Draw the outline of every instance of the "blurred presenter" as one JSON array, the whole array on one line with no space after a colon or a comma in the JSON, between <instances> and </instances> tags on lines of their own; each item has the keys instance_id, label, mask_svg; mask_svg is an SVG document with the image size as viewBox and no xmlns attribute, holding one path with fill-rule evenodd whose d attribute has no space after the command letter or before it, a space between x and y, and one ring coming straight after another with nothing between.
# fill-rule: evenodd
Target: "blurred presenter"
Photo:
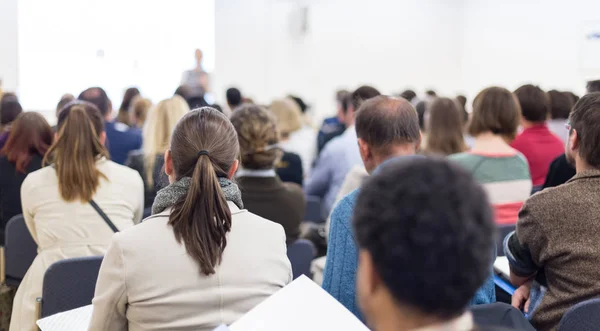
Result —
<instances>
[{"instance_id":1,"label":"blurred presenter","mask_svg":"<svg viewBox=\"0 0 600 331\"><path fill-rule=\"evenodd\" d=\"M194 95L205 95L209 90L209 77L208 73L204 70L202 66L203 54L200 49L196 49L195 52L196 66L190 70L186 70L183 74L181 84L186 85L190 87Z\"/></svg>"}]
</instances>

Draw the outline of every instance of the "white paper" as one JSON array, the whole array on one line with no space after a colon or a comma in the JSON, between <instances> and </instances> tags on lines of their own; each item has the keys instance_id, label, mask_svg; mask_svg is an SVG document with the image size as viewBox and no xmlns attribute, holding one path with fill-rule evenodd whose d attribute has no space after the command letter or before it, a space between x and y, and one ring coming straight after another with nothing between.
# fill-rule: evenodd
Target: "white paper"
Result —
<instances>
[{"instance_id":1,"label":"white paper","mask_svg":"<svg viewBox=\"0 0 600 331\"><path fill-rule=\"evenodd\" d=\"M308 330L315 331L329 331L333 330L356 331L368 331L369 329L349 311L319 286L305 276L301 276L257 306L230 326L230 331L304 331Z\"/></svg>"},{"instance_id":2,"label":"white paper","mask_svg":"<svg viewBox=\"0 0 600 331\"><path fill-rule=\"evenodd\" d=\"M42 331L84 331L88 330L93 310L92 305L88 305L80 308L60 313L38 320L37 324Z\"/></svg>"},{"instance_id":3,"label":"white paper","mask_svg":"<svg viewBox=\"0 0 600 331\"><path fill-rule=\"evenodd\" d=\"M501 257L497 257L494 263L494 270L502 275L508 279L510 276L510 269L508 260L506 256L499 256Z\"/></svg>"}]
</instances>

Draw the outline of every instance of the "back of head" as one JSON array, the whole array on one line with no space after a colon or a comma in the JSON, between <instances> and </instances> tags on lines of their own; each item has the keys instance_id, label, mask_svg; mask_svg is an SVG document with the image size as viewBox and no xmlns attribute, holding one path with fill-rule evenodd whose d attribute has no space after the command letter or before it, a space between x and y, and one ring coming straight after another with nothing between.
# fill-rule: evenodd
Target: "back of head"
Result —
<instances>
[{"instance_id":1,"label":"back of head","mask_svg":"<svg viewBox=\"0 0 600 331\"><path fill-rule=\"evenodd\" d=\"M9 98L4 98L0 106L0 127L7 125L13 122L23 111L22 107L19 102L15 99Z\"/></svg>"},{"instance_id":2,"label":"back of head","mask_svg":"<svg viewBox=\"0 0 600 331\"><path fill-rule=\"evenodd\" d=\"M471 121L469 128L469 134L475 137L486 132L490 132L493 134L502 136L508 139L512 139L516 136L517 130L520 124L521 114L521 109L518 101L515 95L504 88L498 87L490 87L481 91L476 97L473 104L473 111Z\"/></svg>"},{"instance_id":3,"label":"back of head","mask_svg":"<svg viewBox=\"0 0 600 331\"><path fill-rule=\"evenodd\" d=\"M351 103L355 111L357 111L363 102L367 100L375 97L381 95L381 94L378 90L371 86L364 85L353 91L351 95Z\"/></svg>"},{"instance_id":4,"label":"back of head","mask_svg":"<svg viewBox=\"0 0 600 331\"><path fill-rule=\"evenodd\" d=\"M551 119L567 119L572 108L574 104L572 97L568 94L556 90L552 90L547 93L550 102L551 108Z\"/></svg>"},{"instance_id":5,"label":"back of head","mask_svg":"<svg viewBox=\"0 0 600 331\"><path fill-rule=\"evenodd\" d=\"M378 295L376 289L385 288L391 295L395 305L434 319L448 320L461 315L476 292L489 276L489 268L492 262L494 226L492 213L485 193L468 172L446 160L432 158L418 157L388 162L362 186L354 211L353 223L357 241L361 250L358 274L359 298L367 318L380 307L370 306L370 297Z\"/></svg>"},{"instance_id":6,"label":"back of head","mask_svg":"<svg viewBox=\"0 0 600 331\"><path fill-rule=\"evenodd\" d=\"M243 101L242 95L239 89L238 89L234 87L227 89L226 94L226 96L227 102L232 111L236 108L242 104L242 99Z\"/></svg>"},{"instance_id":7,"label":"back of head","mask_svg":"<svg viewBox=\"0 0 600 331\"><path fill-rule=\"evenodd\" d=\"M427 110L428 103L425 101L419 101L415 107L415 109L417 113L419 122L419 126L421 130L425 132L425 114Z\"/></svg>"},{"instance_id":8,"label":"back of head","mask_svg":"<svg viewBox=\"0 0 600 331\"><path fill-rule=\"evenodd\" d=\"M538 123L545 122L550 114L550 101L547 95L540 87L529 84L528 85L524 85L518 88L514 93L518 100L521 108L522 117L529 122Z\"/></svg>"},{"instance_id":9,"label":"back of head","mask_svg":"<svg viewBox=\"0 0 600 331\"><path fill-rule=\"evenodd\" d=\"M2 150L0 151L0 155L6 155L9 162L14 164L18 172L25 173L33 155L36 154L40 157L44 156L52 143L53 137L53 133L51 128L46 120L41 114L34 112L27 112L19 115L12 125L10 134L6 143Z\"/></svg>"},{"instance_id":10,"label":"back of head","mask_svg":"<svg viewBox=\"0 0 600 331\"><path fill-rule=\"evenodd\" d=\"M178 181L187 178L191 178L187 194L174 204L169 220L178 241L184 244L189 255L198 262L200 271L206 275L214 274L216 266L220 263L222 254L226 246L226 235L231 228L231 214L224 195L220 187L219 178L227 178L228 174L238 157L239 153L239 146L237 140L237 135L233 126L226 116L216 110L207 107L188 112L177 124L173 133L171 141L170 152L175 177Z\"/></svg>"},{"instance_id":11,"label":"back of head","mask_svg":"<svg viewBox=\"0 0 600 331\"><path fill-rule=\"evenodd\" d=\"M428 90L424 93L429 97L430 97L434 98L437 97L437 93L433 90Z\"/></svg>"},{"instance_id":12,"label":"back of head","mask_svg":"<svg viewBox=\"0 0 600 331\"><path fill-rule=\"evenodd\" d=\"M102 88L98 87L92 87L85 90L78 95L78 100L86 101L96 106L97 110L98 108L103 118L110 114L112 110L111 103L106 93Z\"/></svg>"},{"instance_id":13,"label":"back of head","mask_svg":"<svg viewBox=\"0 0 600 331\"><path fill-rule=\"evenodd\" d=\"M242 166L247 169L260 170L273 168L281 153L276 144L279 142L278 131L275 119L267 110L259 106L253 105L244 105L234 112L231 118L231 121L238 135L241 157Z\"/></svg>"},{"instance_id":14,"label":"back of head","mask_svg":"<svg viewBox=\"0 0 600 331\"><path fill-rule=\"evenodd\" d=\"M448 98L438 98L432 102L429 110L429 114L427 126L427 132L429 132L427 139L427 151L433 153L444 155L449 155L465 151L466 147L463 136L463 125L462 116L455 101Z\"/></svg>"},{"instance_id":15,"label":"back of head","mask_svg":"<svg viewBox=\"0 0 600 331\"><path fill-rule=\"evenodd\" d=\"M346 96L350 93L348 90L343 89L341 90L336 91L336 101L341 104Z\"/></svg>"},{"instance_id":16,"label":"back of head","mask_svg":"<svg viewBox=\"0 0 600 331\"><path fill-rule=\"evenodd\" d=\"M588 81L586 86L587 92L588 93L600 92L600 80L591 80L593 81Z\"/></svg>"},{"instance_id":17,"label":"back of head","mask_svg":"<svg viewBox=\"0 0 600 331\"><path fill-rule=\"evenodd\" d=\"M460 106L459 110L461 113L463 124L465 124L468 122L469 116L469 115L466 109L467 100L466 96L462 95L458 95L456 98L456 100L458 104L458 106Z\"/></svg>"},{"instance_id":18,"label":"back of head","mask_svg":"<svg viewBox=\"0 0 600 331\"><path fill-rule=\"evenodd\" d=\"M59 192L63 200L70 202L73 201L90 202L102 178L107 178L96 168L96 162L99 157L109 158L108 153L101 141L104 130L104 124L102 114L96 106L88 102L74 101L66 106L58 115L57 132L57 137L45 156L44 164L53 164L58 177Z\"/></svg>"},{"instance_id":19,"label":"back of head","mask_svg":"<svg viewBox=\"0 0 600 331\"><path fill-rule=\"evenodd\" d=\"M152 103L149 99L140 97L138 96L133 99L130 107L133 115L138 123L144 124L146 120L148 112L152 106Z\"/></svg>"},{"instance_id":20,"label":"back of head","mask_svg":"<svg viewBox=\"0 0 600 331\"><path fill-rule=\"evenodd\" d=\"M405 99L410 102L412 102L413 99L416 98L417 95L416 94L413 90L408 89L408 90L403 91L399 96Z\"/></svg>"},{"instance_id":21,"label":"back of head","mask_svg":"<svg viewBox=\"0 0 600 331\"><path fill-rule=\"evenodd\" d=\"M119 111L128 112L130 108L130 106L132 102L135 97L140 95L140 90L135 87L130 87L125 91L121 105L119 108Z\"/></svg>"},{"instance_id":22,"label":"back of head","mask_svg":"<svg viewBox=\"0 0 600 331\"><path fill-rule=\"evenodd\" d=\"M372 150L383 156L390 153L392 148L398 145L407 144L413 144L416 146L420 141L420 133L417 114L415 110L409 102L402 98L396 98L385 96L377 96L364 102L359 109L356 116L356 129L357 137L369 145Z\"/></svg>"},{"instance_id":23,"label":"back of head","mask_svg":"<svg viewBox=\"0 0 600 331\"><path fill-rule=\"evenodd\" d=\"M269 109L274 115L277 121L277 126L283 138L287 138L290 134L298 130L302 127L302 116L301 111L299 107L292 99L287 98L285 99L274 100L269 107Z\"/></svg>"},{"instance_id":24,"label":"back of head","mask_svg":"<svg viewBox=\"0 0 600 331\"><path fill-rule=\"evenodd\" d=\"M63 95L57 104L56 109L56 114L58 115L59 112L69 103L74 100L75 100L75 97L71 94L67 94Z\"/></svg>"},{"instance_id":25,"label":"back of head","mask_svg":"<svg viewBox=\"0 0 600 331\"><path fill-rule=\"evenodd\" d=\"M595 92L584 95L574 106L569 118L569 122L571 129L577 131L578 143L578 155L590 166L600 170L600 125L597 124L600 123L600 92Z\"/></svg>"},{"instance_id":26,"label":"back of head","mask_svg":"<svg viewBox=\"0 0 600 331\"><path fill-rule=\"evenodd\" d=\"M187 114L190 110L186 102L182 97L176 95L171 98L160 101L156 106L149 111L147 120L143 128L143 141L144 163L146 174L147 182L149 186L153 185L152 175L154 167L156 156L161 155L169 148L170 140L176 125L181 118Z\"/></svg>"},{"instance_id":27,"label":"back of head","mask_svg":"<svg viewBox=\"0 0 600 331\"><path fill-rule=\"evenodd\" d=\"M299 108L302 114L306 113L309 107L308 106L304 101L303 99L297 96L293 95L290 95L286 98L292 100Z\"/></svg>"}]
</instances>

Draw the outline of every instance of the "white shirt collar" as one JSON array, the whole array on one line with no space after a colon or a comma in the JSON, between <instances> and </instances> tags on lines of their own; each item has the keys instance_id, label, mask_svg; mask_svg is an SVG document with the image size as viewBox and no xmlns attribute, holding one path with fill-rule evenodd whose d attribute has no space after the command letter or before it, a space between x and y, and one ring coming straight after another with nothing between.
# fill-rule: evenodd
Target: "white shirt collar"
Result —
<instances>
[{"instance_id":1,"label":"white shirt collar","mask_svg":"<svg viewBox=\"0 0 600 331\"><path fill-rule=\"evenodd\" d=\"M262 177L266 178L271 177L276 177L277 175L274 169L259 170L245 169L240 167L237 172L235 176L236 177Z\"/></svg>"}]
</instances>

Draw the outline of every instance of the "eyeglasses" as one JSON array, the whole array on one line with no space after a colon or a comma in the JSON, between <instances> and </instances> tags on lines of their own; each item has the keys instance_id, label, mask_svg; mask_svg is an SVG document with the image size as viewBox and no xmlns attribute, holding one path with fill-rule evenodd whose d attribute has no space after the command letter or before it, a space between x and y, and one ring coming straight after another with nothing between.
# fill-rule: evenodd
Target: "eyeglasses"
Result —
<instances>
[{"instance_id":1,"label":"eyeglasses","mask_svg":"<svg viewBox=\"0 0 600 331\"><path fill-rule=\"evenodd\" d=\"M572 128L570 121L567 121L565 124L565 128L570 132Z\"/></svg>"}]
</instances>

